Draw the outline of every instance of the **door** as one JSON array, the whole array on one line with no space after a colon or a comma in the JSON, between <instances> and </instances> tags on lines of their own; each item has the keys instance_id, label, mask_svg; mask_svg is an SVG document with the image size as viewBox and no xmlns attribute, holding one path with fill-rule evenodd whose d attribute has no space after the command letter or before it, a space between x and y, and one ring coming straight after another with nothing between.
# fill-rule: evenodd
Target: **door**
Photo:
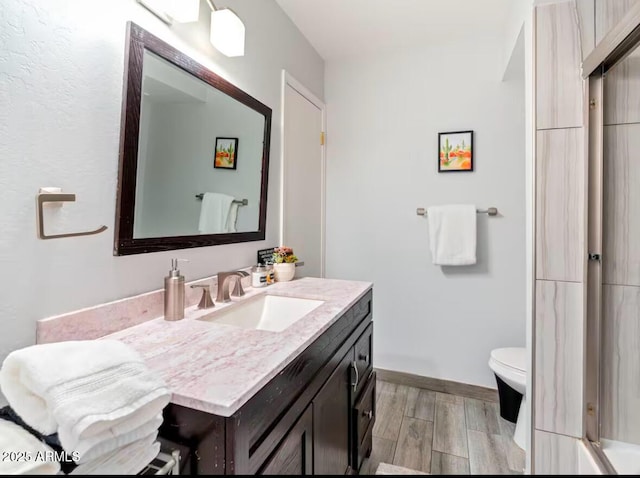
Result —
<instances>
[{"instance_id":1,"label":"door","mask_svg":"<svg viewBox=\"0 0 640 478\"><path fill-rule=\"evenodd\" d=\"M350 470L349 450L350 416L350 393L353 357L353 349L350 349L313 401L313 416L314 428L313 432L314 454L314 475L342 475Z\"/></svg>"},{"instance_id":2,"label":"door","mask_svg":"<svg viewBox=\"0 0 640 478\"><path fill-rule=\"evenodd\" d=\"M312 423L313 423L312 406L309 406L273 453L260 473L264 475L309 475L313 474Z\"/></svg>"},{"instance_id":3,"label":"door","mask_svg":"<svg viewBox=\"0 0 640 478\"><path fill-rule=\"evenodd\" d=\"M600 410L600 438L623 443L635 449L634 463L640 463L640 247L640 157L638 153L640 145L640 108L637 101L630 100L640 94L640 71L636 68L640 60L640 45L633 49L625 59L606 72L604 77L603 172L602 248L601 252L602 290ZM618 468L620 475L628 472Z\"/></svg>"},{"instance_id":4,"label":"door","mask_svg":"<svg viewBox=\"0 0 640 478\"><path fill-rule=\"evenodd\" d=\"M285 74L284 99L284 121L283 202L283 218L282 231L283 245L291 247L304 266L297 269L296 276L324 277L324 155L323 124L324 106L300 85Z\"/></svg>"}]
</instances>

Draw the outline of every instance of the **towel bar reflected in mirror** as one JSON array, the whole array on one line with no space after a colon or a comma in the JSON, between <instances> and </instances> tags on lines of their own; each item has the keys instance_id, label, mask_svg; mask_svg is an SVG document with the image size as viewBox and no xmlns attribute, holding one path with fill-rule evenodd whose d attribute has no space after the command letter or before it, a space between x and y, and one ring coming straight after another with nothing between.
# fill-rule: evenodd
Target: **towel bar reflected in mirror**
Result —
<instances>
[{"instance_id":1,"label":"towel bar reflected in mirror","mask_svg":"<svg viewBox=\"0 0 640 478\"><path fill-rule=\"evenodd\" d=\"M494 207L491 207L487 209L478 209L475 211L479 214L487 214L490 216L497 216L498 214L498 209ZM418 208L417 211L417 215L422 216L427 216L427 212L426 208Z\"/></svg>"},{"instance_id":2,"label":"towel bar reflected in mirror","mask_svg":"<svg viewBox=\"0 0 640 478\"><path fill-rule=\"evenodd\" d=\"M241 200L233 200L233 203L238 204L242 206L246 206L248 205L248 201L247 199L243 199ZM195 195L195 197L200 200L202 200L204 196L204 193L202 193Z\"/></svg>"}]
</instances>

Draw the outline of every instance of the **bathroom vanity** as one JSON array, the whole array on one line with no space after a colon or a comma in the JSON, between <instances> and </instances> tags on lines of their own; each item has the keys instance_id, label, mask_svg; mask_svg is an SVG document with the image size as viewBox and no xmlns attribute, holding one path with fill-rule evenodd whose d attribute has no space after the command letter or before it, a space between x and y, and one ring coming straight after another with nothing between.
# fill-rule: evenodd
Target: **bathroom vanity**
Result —
<instances>
[{"instance_id":1,"label":"bathroom vanity","mask_svg":"<svg viewBox=\"0 0 640 478\"><path fill-rule=\"evenodd\" d=\"M249 289L247 296L231 304L218 304L211 310L188 309L183 320L175 322L155 319L107 336L130 344L144 356L148 364L166 379L173 394L172 403L167 407L160 437L166 449L180 449L182 474L345 474L359 470L365 457L371 453L373 427L375 420L375 375L372 362L372 289L369 283L306 278L288 283L280 283L265 289ZM257 330L255 324L232 325L233 311L262 299L266 296L284 301L288 298L316 304L312 310L291 324L267 324L267 330Z\"/></svg>"}]
</instances>

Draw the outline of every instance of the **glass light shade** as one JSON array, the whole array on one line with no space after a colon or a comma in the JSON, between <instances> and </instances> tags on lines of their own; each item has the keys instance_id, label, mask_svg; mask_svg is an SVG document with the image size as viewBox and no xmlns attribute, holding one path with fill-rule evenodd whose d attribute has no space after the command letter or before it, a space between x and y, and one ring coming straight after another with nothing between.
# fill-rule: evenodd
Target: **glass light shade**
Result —
<instances>
[{"instance_id":1,"label":"glass light shade","mask_svg":"<svg viewBox=\"0 0 640 478\"><path fill-rule=\"evenodd\" d=\"M222 9L211 12L211 25L210 40L215 48L228 57L244 56L245 36L245 27L243 23L235 13L228 9Z\"/></svg>"},{"instance_id":2,"label":"glass light shade","mask_svg":"<svg viewBox=\"0 0 640 478\"><path fill-rule=\"evenodd\" d=\"M198 21L199 15L200 0L164 0L166 14L172 18L175 22L182 23L186 23Z\"/></svg>"}]
</instances>

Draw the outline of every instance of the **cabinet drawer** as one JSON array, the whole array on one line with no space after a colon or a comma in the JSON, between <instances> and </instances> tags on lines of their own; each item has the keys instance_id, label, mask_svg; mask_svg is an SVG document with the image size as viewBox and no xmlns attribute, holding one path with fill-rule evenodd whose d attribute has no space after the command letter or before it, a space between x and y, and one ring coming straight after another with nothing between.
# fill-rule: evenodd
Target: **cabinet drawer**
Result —
<instances>
[{"instance_id":1,"label":"cabinet drawer","mask_svg":"<svg viewBox=\"0 0 640 478\"><path fill-rule=\"evenodd\" d=\"M354 438L358 448L362 444L369 429L372 429L375 422L376 388L376 374L374 371L365 383L364 389L357 401L354 407L353 420L354 418Z\"/></svg>"},{"instance_id":2,"label":"cabinet drawer","mask_svg":"<svg viewBox=\"0 0 640 478\"><path fill-rule=\"evenodd\" d=\"M373 345L373 323L371 323L357 341L354 348L355 352L355 364L356 365L359 378L359 382L353 398L357 397L365 385L366 379L373 367L372 359Z\"/></svg>"},{"instance_id":3,"label":"cabinet drawer","mask_svg":"<svg viewBox=\"0 0 640 478\"><path fill-rule=\"evenodd\" d=\"M363 441L357 449L357 453L353 461L357 471L360 472L363 463L365 459L371 456L372 450L372 437L373 427L370 427Z\"/></svg>"},{"instance_id":4,"label":"cabinet drawer","mask_svg":"<svg viewBox=\"0 0 640 478\"><path fill-rule=\"evenodd\" d=\"M357 469L359 469L364 458L371 450L372 432L376 416L376 373L372 372L366 381L362 392L355 404L352 417L353 423L353 449L354 453L353 462Z\"/></svg>"}]
</instances>

